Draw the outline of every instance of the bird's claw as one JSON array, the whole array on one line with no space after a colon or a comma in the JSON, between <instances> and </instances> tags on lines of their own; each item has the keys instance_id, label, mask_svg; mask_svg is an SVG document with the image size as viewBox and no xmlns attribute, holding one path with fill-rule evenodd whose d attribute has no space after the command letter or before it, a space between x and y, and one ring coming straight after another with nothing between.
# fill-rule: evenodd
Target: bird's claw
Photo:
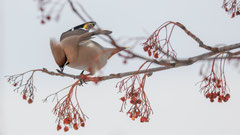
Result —
<instances>
[{"instance_id":1,"label":"bird's claw","mask_svg":"<svg viewBox=\"0 0 240 135\"><path fill-rule=\"evenodd\" d=\"M80 74L80 79L79 86L83 86L83 84L87 84L85 80L85 75L82 73L84 73L84 69Z\"/></svg>"}]
</instances>

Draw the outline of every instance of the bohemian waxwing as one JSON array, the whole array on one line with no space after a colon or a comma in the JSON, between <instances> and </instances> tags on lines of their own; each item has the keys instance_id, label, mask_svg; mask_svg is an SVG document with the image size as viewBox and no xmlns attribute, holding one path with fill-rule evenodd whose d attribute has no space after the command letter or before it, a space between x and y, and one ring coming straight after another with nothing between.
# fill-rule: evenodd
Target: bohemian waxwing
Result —
<instances>
[{"instance_id":1,"label":"bohemian waxwing","mask_svg":"<svg viewBox=\"0 0 240 135\"><path fill-rule=\"evenodd\" d=\"M92 76L96 71L97 71L101 69L106 64L108 59L115 54L122 50L126 49L125 47L113 48L106 48L102 46L96 42L91 40L91 39L94 35L98 35L101 34L106 35L111 34L111 31L105 30L97 30L93 32L89 32L90 29L94 27L96 23L94 22L89 22L75 27L63 33L60 38L60 42L56 42L55 40L51 39L50 42L51 50L55 61L62 71L66 65L72 68L89 71Z\"/></svg>"}]
</instances>

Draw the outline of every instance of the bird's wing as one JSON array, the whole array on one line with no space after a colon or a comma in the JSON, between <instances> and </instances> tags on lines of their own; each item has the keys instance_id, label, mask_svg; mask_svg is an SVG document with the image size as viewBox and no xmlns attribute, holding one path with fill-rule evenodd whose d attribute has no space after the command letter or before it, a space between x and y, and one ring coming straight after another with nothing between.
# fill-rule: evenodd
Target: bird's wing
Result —
<instances>
[{"instance_id":1,"label":"bird's wing","mask_svg":"<svg viewBox=\"0 0 240 135\"><path fill-rule=\"evenodd\" d=\"M89 32L89 30L93 28L96 24L96 22L90 21L92 22L87 22L83 24L76 26L67 31L63 33L62 34L60 38L60 41L67 37L75 35L80 35L84 33Z\"/></svg>"},{"instance_id":2,"label":"bird's wing","mask_svg":"<svg viewBox=\"0 0 240 135\"><path fill-rule=\"evenodd\" d=\"M88 32L88 31L81 29L76 29L78 30L68 31L67 31L63 33L62 34L60 38L60 42L61 41L66 38L70 36L79 35L83 34L87 32Z\"/></svg>"},{"instance_id":3,"label":"bird's wing","mask_svg":"<svg viewBox=\"0 0 240 135\"><path fill-rule=\"evenodd\" d=\"M50 40L50 45L53 56L55 60L55 61L59 67L63 67L66 62L66 56L64 51L60 45L55 40L51 39Z\"/></svg>"}]
</instances>

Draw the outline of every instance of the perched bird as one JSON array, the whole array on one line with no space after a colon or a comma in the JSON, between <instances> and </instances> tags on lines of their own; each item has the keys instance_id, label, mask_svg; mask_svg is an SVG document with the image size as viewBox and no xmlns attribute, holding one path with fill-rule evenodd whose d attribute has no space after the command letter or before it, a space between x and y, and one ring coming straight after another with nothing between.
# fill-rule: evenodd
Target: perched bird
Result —
<instances>
[{"instance_id":1,"label":"perched bird","mask_svg":"<svg viewBox=\"0 0 240 135\"><path fill-rule=\"evenodd\" d=\"M52 53L56 63L60 68L62 72L63 70L66 65L72 68L78 69L83 71L86 70L92 75L106 65L108 59L112 57L115 54L122 50L126 49L125 47L113 48L106 48L102 46L96 42L90 39L95 35L97 35L101 34L106 35L111 34L111 31L105 30L98 30L91 32L89 32L90 29L94 27L96 23L94 22L89 22L75 27L63 33L60 38L60 42L56 42L55 40L51 39L50 41L50 45Z\"/></svg>"}]
</instances>

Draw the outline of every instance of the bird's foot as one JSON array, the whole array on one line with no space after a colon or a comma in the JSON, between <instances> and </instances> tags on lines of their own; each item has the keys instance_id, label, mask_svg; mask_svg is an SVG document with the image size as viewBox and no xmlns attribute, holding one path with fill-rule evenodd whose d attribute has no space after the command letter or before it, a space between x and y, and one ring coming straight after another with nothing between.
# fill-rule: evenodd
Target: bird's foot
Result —
<instances>
[{"instance_id":1,"label":"bird's foot","mask_svg":"<svg viewBox=\"0 0 240 135\"><path fill-rule=\"evenodd\" d=\"M83 86L83 84L87 84L85 80L86 80L88 75L84 75L83 72L84 74L84 70L83 70L80 75L80 79L79 86Z\"/></svg>"}]
</instances>

